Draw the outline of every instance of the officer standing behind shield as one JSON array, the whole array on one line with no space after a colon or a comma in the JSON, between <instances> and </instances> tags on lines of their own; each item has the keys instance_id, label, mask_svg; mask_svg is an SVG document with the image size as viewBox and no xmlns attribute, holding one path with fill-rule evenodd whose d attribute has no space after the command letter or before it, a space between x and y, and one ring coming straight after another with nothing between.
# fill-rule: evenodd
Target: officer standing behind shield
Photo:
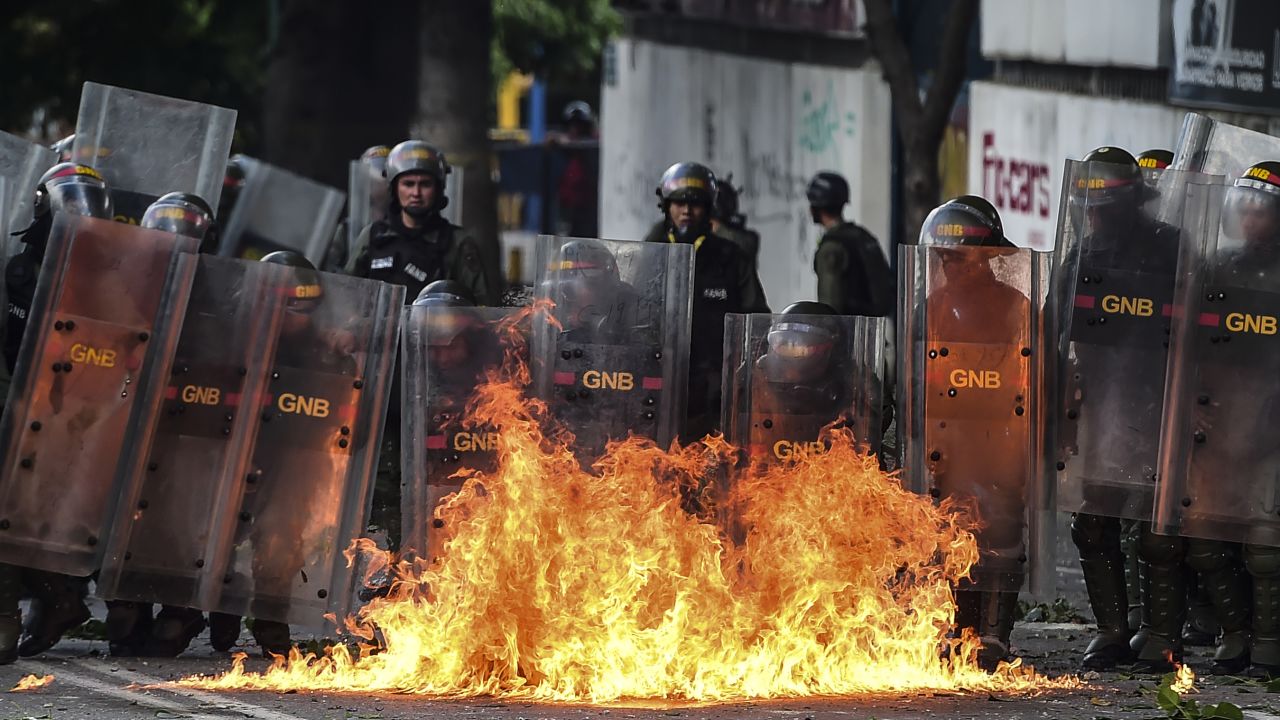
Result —
<instances>
[{"instance_id":1,"label":"officer standing behind shield","mask_svg":"<svg viewBox=\"0 0 1280 720\"><path fill-rule=\"evenodd\" d=\"M687 162L673 165L665 171L656 190L664 216L662 233L651 232L645 241L693 244L694 250L694 282L687 410L682 441L698 440L715 429L719 416L723 358L724 315L728 313L770 313L759 278L748 256L738 246L712 233L710 220L718 189L716 177L705 165Z\"/></svg>"},{"instance_id":2,"label":"officer standing behind shield","mask_svg":"<svg viewBox=\"0 0 1280 720\"><path fill-rule=\"evenodd\" d=\"M488 287L478 245L465 230L451 223L440 214L448 202L445 189L450 167L441 151L421 141L407 140L396 145L387 156L385 173L390 183L389 204L386 217L373 223L360 234L348 270L349 274L405 286L407 298L416 298L427 285L438 280L453 280L466 287L478 305L494 305L498 299L498 289ZM399 536L401 470L400 465L399 386L400 370L396 368L373 502L372 523L387 531L392 548L398 546Z\"/></svg>"},{"instance_id":3,"label":"officer standing behind shield","mask_svg":"<svg viewBox=\"0 0 1280 720\"><path fill-rule=\"evenodd\" d=\"M823 234L814 257L814 269L817 276L818 300L847 315L891 316L895 299L893 277L884 254L875 238L865 228L843 219L843 209L850 199L849 185L841 175L833 172L818 172L810 182L806 192L813 222L823 227Z\"/></svg>"},{"instance_id":4,"label":"officer standing behind shield","mask_svg":"<svg viewBox=\"0 0 1280 720\"><path fill-rule=\"evenodd\" d=\"M718 189L711 219L713 233L735 243L750 259L753 270L758 271L758 257L760 242L760 233L746 227L746 217L740 207L740 189L732 185L732 173L717 184Z\"/></svg>"}]
</instances>

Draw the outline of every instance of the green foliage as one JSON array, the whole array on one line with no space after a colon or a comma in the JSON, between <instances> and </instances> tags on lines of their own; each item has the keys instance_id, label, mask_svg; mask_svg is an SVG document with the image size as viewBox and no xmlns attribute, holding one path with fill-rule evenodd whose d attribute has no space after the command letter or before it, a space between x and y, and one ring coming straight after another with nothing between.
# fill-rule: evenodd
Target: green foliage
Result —
<instances>
[{"instance_id":1,"label":"green foliage","mask_svg":"<svg viewBox=\"0 0 1280 720\"><path fill-rule=\"evenodd\" d=\"M499 79L512 69L527 72L544 73L551 84L571 83L591 74L599 62L605 44L621 27L621 19L608 0L493 0L495 32L494 43L494 73Z\"/></svg>"},{"instance_id":2,"label":"green foliage","mask_svg":"<svg viewBox=\"0 0 1280 720\"><path fill-rule=\"evenodd\" d=\"M252 133L261 103L269 25L269 3L228 0L95 0L55 3L28 1L14 3L0 23L0 128L17 132L27 129L37 108L45 110L47 118L74 124L83 82L90 80L239 109L238 127Z\"/></svg>"},{"instance_id":3,"label":"green foliage","mask_svg":"<svg viewBox=\"0 0 1280 720\"><path fill-rule=\"evenodd\" d=\"M1156 691L1156 702L1169 718L1176 720L1244 720L1243 712L1240 706L1224 701L1215 705L1199 705L1196 701L1182 698L1172 687L1176 677L1174 673L1164 675Z\"/></svg>"}]
</instances>

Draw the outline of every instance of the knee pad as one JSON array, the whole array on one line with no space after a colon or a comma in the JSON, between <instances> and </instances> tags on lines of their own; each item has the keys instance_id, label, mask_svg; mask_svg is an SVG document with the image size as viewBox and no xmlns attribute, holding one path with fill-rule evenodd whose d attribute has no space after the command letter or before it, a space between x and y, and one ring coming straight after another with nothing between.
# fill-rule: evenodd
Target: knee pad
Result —
<instances>
[{"instance_id":1,"label":"knee pad","mask_svg":"<svg viewBox=\"0 0 1280 720\"><path fill-rule=\"evenodd\" d=\"M1245 567L1251 576L1273 578L1280 577L1280 548L1252 545L1245 545L1243 554Z\"/></svg>"},{"instance_id":2,"label":"knee pad","mask_svg":"<svg viewBox=\"0 0 1280 720\"><path fill-rule=\"evenodd\" d=\"M1187 565L1198 572L1206 574L1221 570L1230 566L1237 561L1239 551L1235 544L1221 541L1193 538L1189 538L1187 542Z\"/></svg>"},{"instance_id":3,"label":"knee pad","mask_svg":"<svg viewBox=\"0 0 1280 720\"><path fill-rule=\"evenodd\" d=\"M1185 554L1185 539L1181 537L1158 535L1151 531L1149 526L1143 526L1138 541L1138 554L1141 560L1153 566L1176 566L1182 562Z\"/></svg>"},{"instance_id":4,"label":"knee pad","mask_svg":"<svg viewBox=\"0 0 1280 720\"><path fill-rule=\"evenodd\" d=\"M1071 536L1082 557L1099 556L1120 552L1120 528L1118 519L1083 513L1078 513L1073 516L1071 527Z\"/></svg>"}]
</instances>

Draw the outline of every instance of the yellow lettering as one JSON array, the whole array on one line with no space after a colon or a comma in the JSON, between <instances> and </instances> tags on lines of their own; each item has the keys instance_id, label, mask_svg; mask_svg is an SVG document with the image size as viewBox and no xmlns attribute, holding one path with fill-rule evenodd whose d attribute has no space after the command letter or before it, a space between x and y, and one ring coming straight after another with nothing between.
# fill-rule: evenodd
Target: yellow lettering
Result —
<instances>
[{"instance_id":1,"label":"yellow lettering","mask_svg":"<svg viewBox=\"0 0 1280 720\"><path fill-rule=\"evenodd\" d=\"M217 405L220 401L220 389L215 387L206 387L191 385L183 387L181 394L182 402L206 405Z\"/></svg>"},{"instance_id":2,"label":"yellow lettering","mask_svg":"<svg viewBox=\"0 0 1280 720\"><path fill-rule=\"evenodd\" d=\"M625 372L613 372L589 370L583 373L583 386L592 389L611 389L623 391L630 391L635 387L633 374Z\"/></svg>"},{"instance_id":3,"label":"yellow lettering","mask_svg":"<svg viewBox=\"0 0 1280 720\"><path fill-rule=\"evenodd\" d=\"M1264 335L1277 335L1277 318L1269 315L1257 315L1235 312L1227 315L1225 323L1228 331Z\"/></svg>"},{"instance_id":4,"label":"yellow lettering","mask_svg":"<svg viewBox=\"0 0 1280 720\"><path fill-rule=\"evenodd\" d=\"M961 388L996 389L1001 388L1002 382L1000 372L992 370L978 370L956 369L951 371L949 378L952 387Z\"/></svg>"},{"instance_id":5,"label":"yellow lettering","mask_svg":"<svg viewBox=\"0 0 1280 720\"><path fill-rule=\"evenodd\" d=\"M821 441L791 441L783 439L775 442L772 449L775 457L781 460L788 460L796 458L802 455L815 455L824 453L827 449Z\"/></svg>"},{"instance_id":6,"label":"yellow lettering","mask_svg":"<svg viewBox=\"0 0 1280 720\"><path fill-rule=\"evenodd\" d=\"M1125 314L1148 318L1154 314L1154 304L1151 299L1138 297L1125 297L1113 295L1108 295L1103 297L1101 305L1104 312L1115 314Z\"/></svg>"},{"instance_id":7,"label":"yellow lettering","mask_svg":"<svg viewBox=\"0 0 1280 720\"><path fill-rule=\"evenodd\" d=\"M497 433L471 433L463 432L454 435L453 442L454 451L462 452L487 451L496 449L498 438Z\"/></svg>"},{"instance_id":8,"label":"yellow lettering","mask_svg":"<svg viewBox=\"0 0 1280 720\"><path fill-rule=\"evenodd\" d=\"M88 364L100 367L111 368L115 366L116 358L116 351L108 349L100 349L76 342L70 349L72 361L81 364Z\"/></svg>"},{"instance_id":9,"label":"yellow lettering","mask_svg":"<svg viewBox=\"0 0 1280 720\"><path fill-rule=\"evenodd\" d=\"M321 398L315 398L289 393L282 393L279 398L277 403L280 410L284 412L297 414L320 418L328 417L330 405L328 400Z\"/></svg>"}]
</instances>

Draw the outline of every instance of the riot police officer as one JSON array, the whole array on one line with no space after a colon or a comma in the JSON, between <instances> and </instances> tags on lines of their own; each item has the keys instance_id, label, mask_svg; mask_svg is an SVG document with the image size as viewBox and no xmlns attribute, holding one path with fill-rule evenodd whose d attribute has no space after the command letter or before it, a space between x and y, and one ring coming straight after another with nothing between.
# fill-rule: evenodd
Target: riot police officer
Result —
<instances>
[{"instance_id":1,"label":"riot police officer","mask_svg":"<svg viewBox=\"0 0 1280 720\"><path fill-rule=\"evenodd\" d=\"M711 216L718 190L717 179L707 167L697 163L685 162L672 165L664 173L656 190L664 216L661 233L651 232L646 241L688 243L694 246L694 291L692 317L688 404L683 440L698 440L713 430L719 415L723 357L724 315L728 313L768 313L769 309L762 286L748 256L733 243L714 234L711 227Z\"/></svg>"},{"instance_id":2,"label":"riot police officer","mask_svg":"<svg viewBox=\"0 0 1280 720\"><path fill-rule=\"evenodd\" d=\"M912 435L923 438L928 449L928 471L938 497L972 498L984 525L976 533L981 554L972 579L956 588L956 626L972 629L982 642L978 658L980 665L991 670L1009 655L1017 598L1024 571L1020 558L1025 558L1026 497L1034 442L1013 429L1026 423L1015 420L1003 397L930 388L923 391L923 411L908 409L914 415ZM939 287L929 289L924 299L928 330L919 340L928 343L932 337L946 344L929 355L950 367L964 367L966 347L978 348L983 366L1001 374L1005 392L1014 393L1028 385L1017 348L1032 318L1029 298L1018 289L997 278L987 257L964 248L1008 248L1015 253L1014 246L1003 236L1002 223L989 202L963 196L947 202L932 211L923 225L920 244L934 246L939 270L947 280ZM963 420L935 423L923 417L954 417L946 402L982 403L987 396L994 405L959 413Z\"/></svg>"},{"instance_id":3,"label":"riot police officer","mask_svg":"<svg viewBox=\"0 0 1280 720\"><path fill-rule=\"evenodd\" d=\"M4 350L7 369L12 373L17 360L51 229L54 211L106 219L111 218L111 203L107 185L99 173L90 167L67 162L55 165L42 176L36 190L33 224L23 232L23 250L8 262L5 272L8 300ZM55 645L65 632L83 623L91 616L82 599L85 592L84 579L28 569L20 572L33 595L32 615L21 643L15 653L25 657L39 654ZM12 662L20 628L18 617L19 570L0 565L0 662Z\"/></svg>"},{"instance_id":4,"label":"riot police officer","mask_svg":"<svg viewBox=\"0 0 1280 720\"><path fill-rule=\"evenodd\" d=\"M415 297L430 282L440 279L453 279L467 286L480 304L492 304L496 297L486 280L477 242L461 228L452 224L440 214L448 202L445 190L450 167L441 151L421 141L408 140L394 146L387 157L385 173L390 183L388 214L384 220L374 222L359 235L354 255L347 268L350 274L398 284L408 288L407 297Z\"/></svg>"},{"instance_id":5,"label":"riot police officer","mask_svg":"<svg viewBox=\"0 0 1280 720\"><path fill-rule=\"evenodd\" d=\"M843 218L843 208L849 202L850 192L848 182L838 173L824 171L816 174L809 184L806 193L813 222L823 227L823 234L814 257L814 267L818 282L818 298L842 314L872 316L890 316L895 298L893 278L885 256L876 239L864 228Z\"/></svg>"},{"instance_id":6,"label":"riot police officer","mask_svg":"<svg viewBox=\"0 0 1280 720\"><path fill-rule=\"evenodd\" d=\"M737 245L750 258L753 269L757 269L760 240L760 233L746 227L746 216L740 210L740 189L735 187L732 182L732 173L719 182L711 220L713 233L729 240Z\"/></svg>"}]
</instances>

